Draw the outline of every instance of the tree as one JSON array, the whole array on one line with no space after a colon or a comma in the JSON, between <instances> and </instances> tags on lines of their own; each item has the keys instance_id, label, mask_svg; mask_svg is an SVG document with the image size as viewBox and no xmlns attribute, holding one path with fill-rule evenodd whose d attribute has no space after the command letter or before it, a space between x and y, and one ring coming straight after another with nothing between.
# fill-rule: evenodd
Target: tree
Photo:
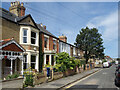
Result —
<instances>
[{"instance_id":1,"label":"tree","mask_svg":"<svg viewBox=\"0 0 120 90\"><path fill-rule=\"evenodd\" d=\"M104 50L103 43L103 39L100 37L102 36L99 32L98 34L98 30L95 28L89 29L88 27L84 28L86 29L82 28L79 34L77 34L76 41L74 44L81 50L84 51L84 57L86 60L86 64L88 62L89 58L93 57L98 58L104 58L104 52L103 54Z\"/></svg>"}]
</instances>

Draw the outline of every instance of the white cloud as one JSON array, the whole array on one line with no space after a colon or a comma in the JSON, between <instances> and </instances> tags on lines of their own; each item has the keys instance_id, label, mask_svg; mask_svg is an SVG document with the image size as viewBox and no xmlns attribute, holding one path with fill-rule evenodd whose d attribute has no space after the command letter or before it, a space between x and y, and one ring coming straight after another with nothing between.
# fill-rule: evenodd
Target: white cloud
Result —
<instances>
[{"instance_id":1,"label":"white cloud","mask_svg":"<svg viewBox=\"0 0 120 90\"><path fill-rule=\"evenodd\" d=\"M91 28L94 27L98 28L100 32L103 32L100 34L104 35L102 36L104 40L104 42L110 42L114 40L118 39L118 11L115 11L107 15L101 16L96 17L89 21L87 25L87 26Z\"/></svg>"}]
</instances>

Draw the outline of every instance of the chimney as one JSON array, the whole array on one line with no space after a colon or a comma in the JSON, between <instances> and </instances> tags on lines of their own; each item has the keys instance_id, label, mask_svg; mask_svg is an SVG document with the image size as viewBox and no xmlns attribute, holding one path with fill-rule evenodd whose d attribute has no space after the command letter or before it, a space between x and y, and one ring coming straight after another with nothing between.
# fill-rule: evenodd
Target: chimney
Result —
<instances>
[{"instance_id":1,"label":"chimney","mask_svg":"<svg viewBox=\"0 0 120 90\"><path fill-rule=\"evenodd\" d=\"M44 29L46 29L46 26L41 23L40 22L40 26Z\"/></svg>"},{"instance_id":2,"label":"chimney","mask_svg":"<svg viewBox=\"0 0 120 90\"><path fill-rule=\"evenodd\" d=\"M23 2L21 3L18 1L14 1L16 2L11 2L11 8L10 6L9 11L19 17L26 15L25 14L25 8Z\"/></svg>"},{"instance_id":3,"label":"chimney","mask_svg":"<svg viewBox=\"0 0 120 90\"><path fill-rule=\"evenodd\" d=\"M67 42L67 37L63 35L58 37L60 38L59 39L62 41Z\"/></svg>"},{"instance_id":4,"label":"chimney","mask_svg":"<svg viewBox=\"0 0 120 90\"><path fill-rule=\"evenodd\" d=\"M46 29L46 27L47 26L43 25L43 28Z\"/></svg>"}]
</instances>

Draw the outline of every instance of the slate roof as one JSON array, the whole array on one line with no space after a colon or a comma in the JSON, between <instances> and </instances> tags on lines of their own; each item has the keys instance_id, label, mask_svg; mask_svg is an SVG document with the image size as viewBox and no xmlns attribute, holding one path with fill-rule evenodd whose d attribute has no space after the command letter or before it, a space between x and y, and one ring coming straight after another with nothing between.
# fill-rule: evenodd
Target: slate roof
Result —
<instances>
[{"instance_id":1,"label":"slate roof","mask_svg":"<svg viewBox=\"0 0 120 90\"><path fill-rule=\"evenodd\" d=\"M18 23L24 25L29 25L30 27L30 24L25 23L21 23L20 21L25 18L29 16L32 18L30 14L20 17L19 17L12 13L7 10L6 10L2 8L0 8L0 17L4 18L13 22ZM42 32L55 38L59 39L59 38L55 36L47 30L42 27L41 26L40 24L36 24L33 19L32 19L36 27L37 28ZM74 46L74 45L67 43L68 44ZM62 42L63 42L63 41L59 40ZM64 42L64 43L65 43L66 42Z\"/></svg>"},{"instance_id":2,"label":"slate roof","mask_svg":"<svg viewBox=\"0 0 120 90\"><path fill-rule=\"evenodd\" d=\"M26 17L30 15L30 14L20 17L19 17L12 13L2 8L0 8L0 17L7 19L14 22L18 22Z\"/></svg>"},{"instance_id":3,"label":"slate roof","mask_svg":"<svg viewBox=\"0 0 120 90\"><path fill-rule=\"evenodd\" d=\"M37 23L37 27L41 30L40 31L46 34L54 37L57 38L56 36L55 36L47 30L40 26L42 25L38 24Z\"/></svg>"}]
</instances>

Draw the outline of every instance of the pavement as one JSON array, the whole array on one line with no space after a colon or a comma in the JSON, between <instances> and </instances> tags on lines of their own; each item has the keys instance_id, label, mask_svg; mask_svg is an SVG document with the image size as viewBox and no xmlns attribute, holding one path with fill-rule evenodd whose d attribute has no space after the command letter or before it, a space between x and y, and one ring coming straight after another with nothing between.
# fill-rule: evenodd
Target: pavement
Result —
<instances>
[{"instance_id":1,"label":"pavement","mask_svg":"<svg viewBox=\"0 0 120 90\"><path fill-rule=\"evenodd\" d=\"M104 90L102 89L111 90L118 90L119 88L115 86L114 80L115 78L115 72L116 66L114 65L109 68L104 68L100 71L90 76L85 78L86 79L80 80L76 83L69 85L65 88L67 88L71 90L72 89L78 89L82 90L84 89L87 90L85 89L89 90L92 89L90 90L99 89L97 90L101 89Z\"/></svg>"},{"instance_id":2,"label":"pavement","mask_svg":"<svg viewBox=\"0 0 120 90\"><path fill-rule=\"evenodd\" d=\"M96 68L94 69L85 71L81 73L74 75L66 77L56 80L46 83L40 84L41 85L37 85L33 88L42 88L40 89L45 88L54 88L59 89L64 87L65 86L78 80L91 74L99 70L100 70L100 68Z\"/></svg>"},{"instance_id":3,"label":"pavement","mask_svg":"<svg viewBox=\"0 0 120 90\"><path fill-rule=\"evenodd\" d=\"M7 81L0 83L1 85L2 83L2 88L22 88L23 84L23 79L20 79L16 80Z\"/></svg>"}]
</instances>

